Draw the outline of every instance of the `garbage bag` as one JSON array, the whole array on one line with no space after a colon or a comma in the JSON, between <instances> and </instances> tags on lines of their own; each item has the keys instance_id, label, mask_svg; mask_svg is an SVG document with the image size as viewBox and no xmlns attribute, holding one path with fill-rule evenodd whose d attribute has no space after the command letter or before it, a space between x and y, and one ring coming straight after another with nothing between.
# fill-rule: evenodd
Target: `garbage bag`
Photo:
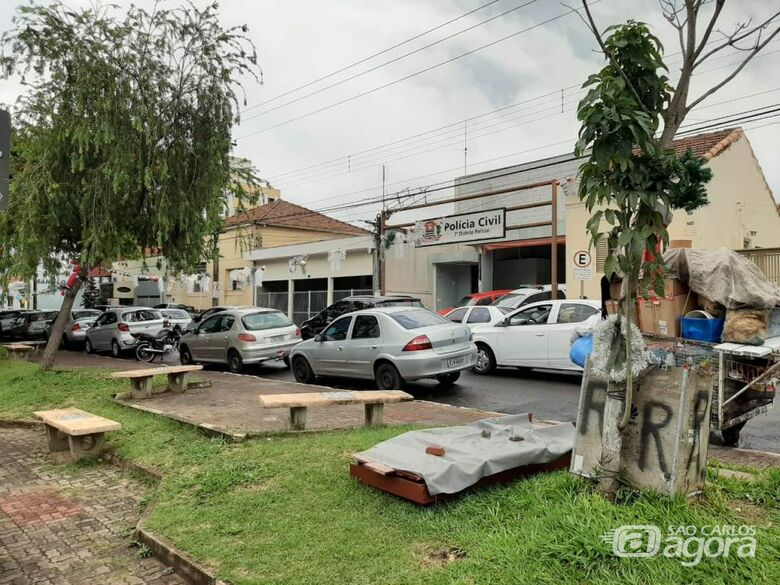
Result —
<instances>
[{"instance_id":1,"label":"garbage bag","mask_svg":"<svg viewBox=\"0 0 780 585\"><path fill-rule=\"evenodd\" d=\"M573 342L570 349L570 360L577 365L584 368L587 359L593 349L593 336L582 336Z\"/></svg>"}]
</instances>

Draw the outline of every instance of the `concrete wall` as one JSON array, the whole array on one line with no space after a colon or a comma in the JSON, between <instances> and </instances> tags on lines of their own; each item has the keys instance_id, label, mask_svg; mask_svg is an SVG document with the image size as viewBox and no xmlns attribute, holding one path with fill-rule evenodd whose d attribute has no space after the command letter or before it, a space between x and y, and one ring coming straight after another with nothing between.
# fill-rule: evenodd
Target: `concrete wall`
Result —
<instances>
[{"instance_id":1,"label":"concrete wall","mask_svg":"<svg viewBox=\"0 0 780 585\"><path fill-rule=\"evenodd\" d=\"M683 211L676 212L668 229L671 239L691 239L693 247L707 249L722 247L733 249L743 249L743 240L751 230L758 231L751 244L755 247L780 247L780 219L774 199L747 138L744 136L709 162L714 176L708 186L709 205L690 214ZM579 282L573 279L573 256L577 250L589 250L589 245L585 225L590 215L576 196L567 197L566 210L566 222L569 227L567 235L567 281L571 297L579 296ZM593 279L584 282L585 297L600 298L599 280L603 274L595 271L596 255L595 250L591 250L594 269ZM606 231L609 226L602 222L601 231Z\"/></svg>"}]
</instances>

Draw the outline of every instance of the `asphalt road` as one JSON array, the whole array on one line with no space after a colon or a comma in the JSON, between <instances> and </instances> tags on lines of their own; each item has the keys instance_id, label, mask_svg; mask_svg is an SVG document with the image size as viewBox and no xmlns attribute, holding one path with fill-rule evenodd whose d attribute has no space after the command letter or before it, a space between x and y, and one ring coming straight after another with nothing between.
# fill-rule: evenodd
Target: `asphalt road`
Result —
<instances>
[{"instance_id":1,"label":"asphalt road","mask_svg":"<svg viewBox=\"0 0 780 585\"><path fill-rule=\"evenodd\" d=\"M513 369L498 369L493 375L483 376L465 370L456 385L448 390L440 390L435 382L423 381L408 386L407 390L417 398L454 405L511 414L533 411L535 418L565 421L576 420L581 377L575 374L538 370L523 372ZM742 431L738 447L780 453L780 408L773 408L749 421ZM294 382L293 374L283 367L272 364L259 367L253 371L259 376ZM366 383L340 379L324 379L322 383L343 388L366 389ZM718 433L713 433L711 441L719 443Z\"/></svg>"}]
</instances>

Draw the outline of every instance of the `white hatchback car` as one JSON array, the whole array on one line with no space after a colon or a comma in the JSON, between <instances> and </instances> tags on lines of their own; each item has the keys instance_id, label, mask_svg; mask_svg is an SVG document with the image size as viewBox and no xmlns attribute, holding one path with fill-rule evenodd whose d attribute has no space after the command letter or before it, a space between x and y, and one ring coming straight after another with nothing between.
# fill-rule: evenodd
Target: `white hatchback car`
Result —
<instances>
[{"instance_id":1,"label":"white hatchback car","mask_svg":"<svg viewBox=\"0 0 780 585\"><path fill-rule=\"evenodd\" d=\"M508 314L503 320L488 326L482 326L474 329L474 340L478 349L477 362L473 369L477 374L488 374L498 366L511 366L525 368L538 368L582 371L580 367L570 361L569 356L571 335L576 326L600 311L600 301L574 299L569 300L543 301L524 306Z\"/></svg>"},{"instance_id":2,"label":"white hatchback car","mask_svg":"<svg viewBox=\"0 0 780 585\"><path fill-rule=\"evenodd\" d=\"M455 323L461 323L465 324L473 331L475 326L490 324L501 321L512 309L496 306L482 306L472 305L455 308L443 315L446 319Z\"/></svg>"}]
</instances>

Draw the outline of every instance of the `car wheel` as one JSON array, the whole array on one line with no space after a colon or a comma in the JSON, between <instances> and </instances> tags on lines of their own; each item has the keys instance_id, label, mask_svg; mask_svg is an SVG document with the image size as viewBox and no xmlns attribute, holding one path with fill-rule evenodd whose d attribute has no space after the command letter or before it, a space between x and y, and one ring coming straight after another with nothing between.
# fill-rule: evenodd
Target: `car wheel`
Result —
<instances>
[{"instance_id":1,"label":"car wheel","mask_svg":"<svg viewBox=\"0 0 780 585\"><path fill-rule=\"evenodd\" d=\"M94 348L89 338L85 338L85 353L90 354L94 353Z\"/></svg>"},{"instance_id":2,"label":"car wheel","mask_svg":"<svg viewBox=\"0 0 780 585\"><path fill-rule=\"evenodd\" d=\"M402 389L404 382L397 369L395 366L386 362L381 364L376 368L375 377L376 385L381 390L398 390Z\"/></svg>"},{"instance_id":3,"label":"car wheel","mask_svg":"<svg viewBox=\"0 0 780 585\"><path fill-rule=\"evenodd\" d=\"M461 373L459 370L458 372L454 372L437 376L437 380L440 386L448 388L454 385L460 377Z\"/></svg>"},{"instance_id":4,"label":"car wheel","mask_svg":"<svg viewBox=\"0 0 780 585\"><path fill-rule=\"evenodd\" d=\"M494 371L496 367L496 362L495 357L491 349L487 345L479 344L477 347L477 359L475 364L472 369L475 373L482 374L488 374Z\"/></svg>"},{"instance_id":5,"label":"car wheel","mask_svg":"<svg viewBox=\"0 0 780 585\"><path fill-rule=\"evenodd\" d=\"M292 359L292 371L297 382L305 384L310 384L314 382L315 376L309 362L303 356L298 356Z\"/></svg>"},{"instance_id":6,"label":"car wheel","mask_svg":"<svg viewBox=\"0 0 780 585\"><path fill-rule=\"evenodd\" d=\"M119 344L116 340L112 340L111 347L111 353L113 357L117 358L121 357L122 352Z\"/></svg>"},{"instance_id":7,"label":"car wheel","mask_svg":"<svg viewBox=\"0 0 780 585\"><path fill-rule=\"evenodd\" d=\"M194 363L194 361L190 350L188 346L184 345L179 348L180 358L180 363L183 365L190 365Z\"/></svg>"},{"instance_id":8,"label":"car wheel","mask_svg":"<svg viewBox=\"0 0 780 585\"><path fill-rule=\"evenodd\" d=\"M231 372L237 374L241 373L243 369L243 361L240 354L235 350L231 349L228 353L227 360L228 358L228 367Z\"/></svg>"}]
</instances>

